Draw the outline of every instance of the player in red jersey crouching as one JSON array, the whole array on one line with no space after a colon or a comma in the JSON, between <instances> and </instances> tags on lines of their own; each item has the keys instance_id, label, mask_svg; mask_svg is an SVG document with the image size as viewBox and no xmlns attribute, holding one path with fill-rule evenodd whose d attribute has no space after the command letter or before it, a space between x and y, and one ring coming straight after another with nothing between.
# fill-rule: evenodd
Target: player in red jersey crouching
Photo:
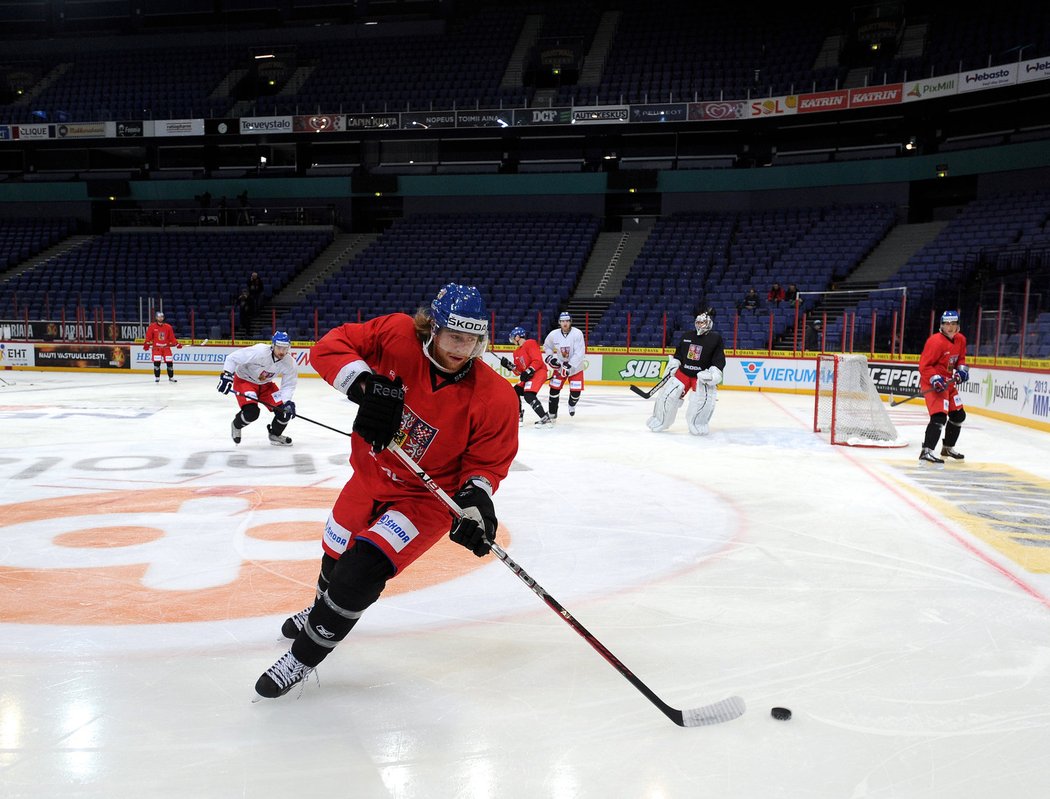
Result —
<instances>
[{"instance_id":1,"label":"player in red jersey crouching","mask_svg":"<svg viewBox=\"0 0 1050 799\"><path fill-rule=\"evenodd\" d=\"M314 604L286 620L281 632L294 640L289 651L259 677L255 687L258 698L277 698L299 683L343 640L387 585L449 532L452 540L480 557L488 554L498 525L492 496L506 476L518 449L517 396L508 382L480 359L488 345L488 315L477 288L450 283L413 316L397 313L331 329L311 350L311 363L323 379L358 405L351 441L352 478L344 485L325 525L322 541L323 553ZM454 522L449 510L387 447L394 439L463 510L464 516Z\"/></svg>"}]
</instances>

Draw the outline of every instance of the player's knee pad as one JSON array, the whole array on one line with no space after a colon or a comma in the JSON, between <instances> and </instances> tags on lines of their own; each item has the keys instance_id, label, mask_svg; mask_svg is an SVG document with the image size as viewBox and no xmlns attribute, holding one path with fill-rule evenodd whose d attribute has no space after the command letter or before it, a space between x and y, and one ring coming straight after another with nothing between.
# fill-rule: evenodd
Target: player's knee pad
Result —
<instances>
[{"instance_id":1,"label":"player's knee pad","mask_svg":"<svg viewBox=\"0 0 1050 799\"><path fill-rule=\"evenodd\" d=\"M537 399L537 395L535 391L523 391L523 395L524 401L531 405Z\"/></svg>"},{"instance_id":2,"label":"player's knee pad","mask_svg":"<svg viewBox=\"0 0 1050 799\"><path fill-rule=\"evenodd\" d=\"M514 385L514 389L519 398L523 397L525 394L523 386L520 382Z\"/></svg>"},{"instance_id":3,"label":"player's knee pad","mask_svg":"<svg viewBox=\"0 0 1050 799\"><path fill-rule=\"evenodd\" d=\"M260 410L258 404L254 403L249 403L241 408L240 415L246 424L256 421L260 415Z\"/></svg>"},{"instance_id":4,"label":"player's knee pad","mask_svg":"<svg viewBox=\"0 0 1050 799\"><path fill-rule=\"evenodd\" d=\"M553 387L549 389L549 398L556 398L560 395L561 389L559 388L555 389Z\"/></svg>"},{"instance_id":5,"label":"player's knee pad","mask_svg":"<svg viewBox=\"0 0 1050 799\"><path fill-rule=\"evenodd\" d=\"M665 385L657 395L654 403L653 412L647 422L648 428L654 432L658 432L668 429L673 422L683 402L684 387L682 383L673 377Z\"/></svg>"},{"instance_id":6,"label":"player's knee pad","mask_svg":"<svg viewBox=\"0 0 1050 799\"><path fill-rule=\"evenodd\" d=\"M947 418L948 423L958 426L962 425L966 418L966 414L964 409L957 409L948 413Z\"/></svg>"},{"instance_id":7,"label":"player's knee pad","mask_svg":"<svg viewBox=\"0 0 1050 799\"><path fill-rule=\"evenodd\" d=\"M694 435L704 435L708 433L708 425L715 407L717 396L717 390L714 385L710 385L698 382L694 391L690 397L687 412L687 422L690 433Z\"/></svg>"},{"instance_id":8,"label":"player's knee pad","mask_svg":"<svg viewBox=\"0 0 1050 799\"><path fill-rule=\"evenodd\" d=\"M930 423L938 426L943 428L948 420L948 414L941 412L931 414L930 419Z\"/></svg>"},{"instance_id":9,"label":"player's knee pad","mask_svg":"<svg viewBox=\"0 0 1050 799\"><path fill-rule=\"evenodd\" d=\"M394 571L393 563L374 545L357 539L339 558L331 572L327 594L330 600L337 608L352 613L360 613L377 600Z\"/></svg>"}]
</instances>

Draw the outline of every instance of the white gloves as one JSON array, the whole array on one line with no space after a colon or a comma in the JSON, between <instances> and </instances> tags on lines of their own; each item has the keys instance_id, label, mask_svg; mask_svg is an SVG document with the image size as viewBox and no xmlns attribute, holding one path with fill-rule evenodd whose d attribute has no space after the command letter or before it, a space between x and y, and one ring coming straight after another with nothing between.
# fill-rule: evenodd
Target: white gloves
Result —
<instances>
[{"instance_id":1,"label":"white gloves","mask_svg":"<svg viewBox=\"0 0 1050 799\"><path fill-rule=\"evenodd\" d=\"M697 375L698 381L711 385L716 385L721 382L723 376L721 371L717 366L712 366L707 369L700 371Z\"/></svg>"}]
</instances>

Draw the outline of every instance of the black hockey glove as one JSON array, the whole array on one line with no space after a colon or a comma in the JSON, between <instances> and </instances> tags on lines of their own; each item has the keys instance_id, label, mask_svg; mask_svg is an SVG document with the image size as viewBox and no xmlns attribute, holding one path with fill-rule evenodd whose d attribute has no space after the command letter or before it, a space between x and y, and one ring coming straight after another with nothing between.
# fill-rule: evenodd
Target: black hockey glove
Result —
<instances>
[{"instance_id":1,"label":"black hockey glove","mask_svg":"<svg viewBox=\"0 0 1050 799\"><path fill-rule=\"evenodd\" d=\"M463 515L453 522L450 532L451 540L473 552L478 558L490 553L498 523L491 498L487 492L470 479L452 498L463 511Z\"/></svg>"},{"instance_id":2,"label":"black hockey glove","mask_svg":"<svg viewBox=\"0 0 1050 799\"><path fill-rule=\"evenodd\" d=\"M530 367L526 369L521 373L520 378L523 381L527 381L533 377L535 373L535 369Z\"/></svg>"},{"instance_id":3,"label":"black hockey glove","mask_svg":"<svg viewBox=\"0 0 1050 799\"><path fill-rule=\"evenodd\" d=\"M233 385L233 374L227 371L223 371L220 377L218 386L217 387L218 392L222 394L227 394L231 392Z\"/></svg>"},{"instance_id":4,"label":"black hockey glove","mask_svg":"<svg viewBox=\"0 0 1050 799\"><path fill-rule=\"evenodd\" d=\"M292 420L296 415L295 407L295 403L289 400L283 403L275 409L275 416L278 422L282 424L286 424Z\"/></svg>"},{"instance_id":5,"label":"black hockey glove","mask_svg":"<svg viewBox=\"0 0 1050 799\"><path fill-rule=\"evenodd\" d=\"M515 366L513 361L505 357L501 357L500 362L502 366L506 369L510 371L515 371Z\"/></svg>"},{"instance_id":6,"label":"black hockey glove","mask_svg":"<svg viewBox=\"0 0 1050 799\"><path fill-rule=\"evenodd\" d=\"M400 429L404 406L405 391L400 376L393 380L377 374L368 374L357 380L348 392L348 396L360 405L353 426L353 431L362 436L372 447L375 452L380 453L388 446Z\"/></svg>"}]
</instances>

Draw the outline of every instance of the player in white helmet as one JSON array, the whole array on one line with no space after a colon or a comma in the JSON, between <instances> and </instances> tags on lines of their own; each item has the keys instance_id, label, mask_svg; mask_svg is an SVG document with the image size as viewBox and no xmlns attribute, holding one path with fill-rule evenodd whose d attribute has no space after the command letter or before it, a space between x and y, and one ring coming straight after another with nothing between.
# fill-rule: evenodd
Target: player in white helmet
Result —
<instances>
[{"instance_id":1,"label":"player in white helmet","mask_svg":"<svg viewBox=\"0 0 1050 799\"><path fill-rule=\"evenodd\" d=\"M670 358L666 369L674 374L658 392L647 425L654 432L660 432L668 429L674 421L686 395L692 392L687 410L687 421L689 432L694 435L707 435L717 399L717 385L722 382L726 362L721 334L713 330L714 310L707 307L694 318L694 331L686 333L680 340Z\"/></svg>"},{"instance_id":2,"label":"player in white helmet","mask_svg":"<svg viewBox=\"0 0 1050 799\"><path fill-rule=\"evenodd\" d=\"M573 327L571 315L567 312L562 312L559 317L559 326L548 334L544 340L543 349L546 362L551 371L549 383L548 412L551 420L557 421L559 406L560 394L563 387L568 386L569 392L568 404L569 416L574 415L584 387L584 362L586 354L586 347L583 333L577 328Z\"/></svg>"},{"instance_id":3,"label":"player in white helmet","mask_svg":"<svg viewBox=\"0 0 1050 799\"><path fill-rule=\"evenodd\" d=\"M156 383L160 383L160 376L161 362L165 363L169 383L178 382L174 375L174 370L172 348L181 349L183 345L178 341L172 326L165 321L165 314L161 311L157 311L155 315L155 321L149 325L146 331L143 349L148 351L152 348L153 369Z\"/></svg>"}]
</instances>

